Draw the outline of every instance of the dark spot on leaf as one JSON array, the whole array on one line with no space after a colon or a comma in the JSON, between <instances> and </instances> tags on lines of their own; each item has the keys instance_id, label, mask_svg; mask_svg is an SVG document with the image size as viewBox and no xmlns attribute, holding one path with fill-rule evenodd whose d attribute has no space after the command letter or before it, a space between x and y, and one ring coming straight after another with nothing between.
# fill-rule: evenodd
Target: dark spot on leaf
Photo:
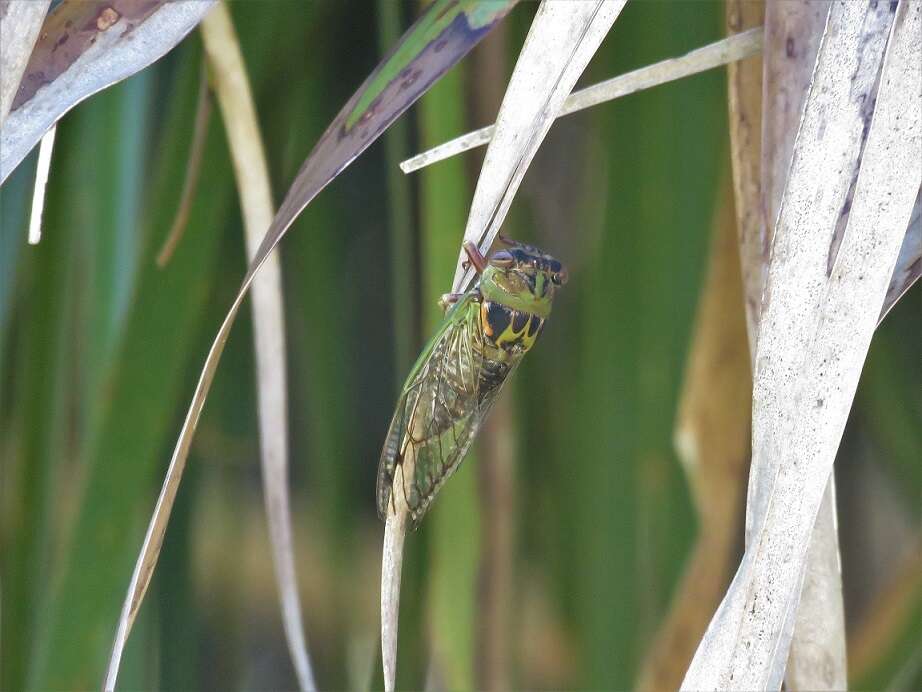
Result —
<instances>
[{"instance_id":1,"label":"dark spot on leaf","mask_svg":"<svg viewBox=\"0 0 922 692\"><path fill-rule=\"evenodd\" d=\"M794 38L789 36L786 41L786 56L789 58L793 58L796 56Z\"/></svg>"}]
</instances>

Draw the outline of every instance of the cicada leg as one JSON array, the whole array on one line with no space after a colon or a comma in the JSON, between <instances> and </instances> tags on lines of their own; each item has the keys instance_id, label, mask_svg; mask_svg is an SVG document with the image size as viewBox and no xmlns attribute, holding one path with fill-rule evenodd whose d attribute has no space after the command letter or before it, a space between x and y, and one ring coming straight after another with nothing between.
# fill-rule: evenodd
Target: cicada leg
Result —
<instances>
[{"instance_id":1,"label":"cicada leg","mask_svg":"<svg viewBox=\"0 0 922 692\"><path fill-rule=\"evenodd\" d=\"M460 293L445 293L440 298L438 302L439 307L446 313L450 307L459 301L466 294Z\"/></svg>"},{"instance_id":2,"label":"cicada leg","mask_svg":"<svg viewBox=\"0 0 922 692\"><path fill-rule=\"evenodd\" d=\"M471 264L475 269L478 274L482 274L488 264L486 258L480 251L476 244L472 241L468 240L463 243L463 248L467 255Z\"/></svg>"}]
</instances>

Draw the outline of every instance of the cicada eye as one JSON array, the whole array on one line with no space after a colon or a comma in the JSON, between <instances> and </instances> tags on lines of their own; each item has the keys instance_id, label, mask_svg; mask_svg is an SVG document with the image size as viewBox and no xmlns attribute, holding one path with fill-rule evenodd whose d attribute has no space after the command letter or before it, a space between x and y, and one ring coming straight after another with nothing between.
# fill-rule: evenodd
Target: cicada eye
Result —
<instances>
[{"instance_id":1,"label":"cicada eye","mask_svg":"<svg viewBox=\"0 0 922 692\"><path fill-rule=\"evenodd\" d=\"M567 283L568 279L568 271L563 267L560 271L553 274L552 279L553 282L558 285L563 285Z\"/></svg>"},{"instance_id":2,"label":"cicada eye","mask_svg":"<svg viewBox=\"0 0 922 692\"><path fill-rule=\"evenodd\" d=\"M514 258L508 251L500 250L490 257L489 263L494 266L500 268L507 268L512 267L515 262Z\"/></svg>"}]
</instances>

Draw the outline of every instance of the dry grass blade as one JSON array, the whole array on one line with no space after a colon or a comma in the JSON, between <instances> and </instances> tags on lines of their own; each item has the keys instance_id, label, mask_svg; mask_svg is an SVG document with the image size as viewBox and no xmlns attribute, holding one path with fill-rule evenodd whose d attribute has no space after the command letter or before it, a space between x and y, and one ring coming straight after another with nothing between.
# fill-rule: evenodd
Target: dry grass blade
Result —
<instances>
[{"instance_id":1,"label":"dry grass blade","mask_svg":"<svg viewBox=\"0 0 922 692\"><path fill-rule=\"evenodd\" d=\"M276 256L267 261L262 275L254 284L254 329L257 366L260 432L265 499L284 626L299 683L302 689L316 689L306 648L295 571L288 487L286 387L284 337L280 266ZM254 106L239 45L227 7L222 2L203 21L202 34L213 83L227 131L244 220L248 255L252 260L261 239L261 231L272 221L273 209L266 161ZM120 619L106 682L107 689L114 687L122 651L138 608L146 592L185 465L185 455L179 460L174 454L137 563Z\"/></svg>"},{"instance_id":2,"label":"dry grass blade","mask_svg":"<svg viewBox=\"0 0 922 692\"><path fill-rule=\"evenodd\" d=\"M211 112L211 101L209 93L208 78L203 65L192 137L184 182L176 215L162 247L157 256L156 263L161 268L166 266L173 254L185 230L198 182Z\"/></svg>"},{"instance_id":3,"label":"dry grass blade","mask_svg":"<svg viewBox=\"0 0 922 692\"><path fill-rule=\"evenodd\" d=\"M277 254L267 259L261 275L254 281L252 302L258 391L261 457L266 509L283 622L289 649L300 688L311 691L316 688L305 639L295 567L288 476L288 442L285 334L280 263ZM248 260L253 261L265 228L271 223L274 213L268 169L256 112L241 50L227 5L221 1L203 20L201 30L212 83L227 132L243 216Z\"/></svg>"},{"instance_id":4,"label":"dry grass blade","mask_svg":"<svg viewBox=\"0 0 922 692\"><path fill-rule=\"evenodd\" d=\"M386 60L378 67L341 110L305 162L253 256L239 290L224 319L207 354L186 415L131 578L116 633L105 685L106 689L114 688L118 667L127 637L149 583L160 552L171 508L174 504L196 427L226 343L238 312L255 277L295 218L326 185L366 148L436 80L482 38L511 8L512 2L503 2L469 15L467 5L446 0L431 7L404 36ZM410 65L414 67L412 79L406 80ZM201 9L207 3L190 0ZM277 502L277 497L268 497L269 504Z\"/></svg>"},{"instance_id":5,"label":"dry grass blade","mask_svg":"<svg viewBox=\"0 0 922 692\"><path fill-rule=\"evenodd\" d=\"M829 10L829 3L821 0L817 2L800 1L794 2L767 3L765 11L765 44L763 55L763 98L761 191L762 195L760 242L763 268L767 268L775 223L788 174L794 145L794 135L797 131ZM757 314L761 312L763 277L758 289Z\"/></svg>"},{"instance_id":6,"label":"dry grass blade","mask_svg":"<svg viewBox=\"0 0 922 692\"><path fill-rule=\"evenodd\" d=\"M151 3L146 0L124 0L117 4L118 11L110 3L64 0L46 19L8 116L0 132L0 183L4 180L56 121L76 104L95 93L130 76L161 57L178 43L202 19L214 0L179 0L163 3Z\"/></svg>"},{"instance_id":7,"label":"dry grass blade","mask_svg":"<svg viewBox=\"0 0 922 692\"><path fill-rule=\"evenodd\" d=\"M763 59L755 58L728 64L728 94L730 142L738 241L744 291L746 321L751 360L754 360L761 306L764 268L767 264L761 209L761 192L762 82L763 64L769 60L768 51L763 48ZM727 25L728 31L738 32L746 27L764 24L766 11L764 3L747 0L729 0L726 7Z\"/></svg>"},{"instance_id":8,"label":"dry grass blade","mask_svg":"<svg viewBox=\"0 0 922 692\"><path fill-rule=\"evenodd\" d=\"M345 105L323 135L302 167L254 254L240 287L210 347L176 443L165 478L130 581L127 595L119 621L105 685L108 690L114 687L118 666L127 637L149 583L160 552L171 508L174 503L195 430L227 340L239 310L255 277L295 219L317 194L362 152L436 80L475 45L511 9L513 2L507 1L485 7L473 6L453 0L440 0L426 11Z\"/></svg>"},{"instance_id":9,"label":"dry grass blade","mask_svg":"<svg viewBox=\"0 0 922 692\"><path fill-rule=\"evenodd\" d=\"M828 13L828 3L818 2L770 3L766 11L766 45L764 53L765 92L761 173L763 177L761 214L741 229L741 253L747 262L747 317L752 327L758 329L762 306L761 302L775 222L780 207L794 145L794 137L807 95ZM844 688L846 684L846 642L835 501L835 478L831 474L816 522L815 537L811 542L798 617L795 623L786 679L788 687L795 689ZM747 504L747 541L751 538L750 528L758 522L755 502ZM753 467L750 492L763 487L757 480L764 469L756 463ZM750 334L754 368L757 331Z\"/></svg>"},{"instance_id":10,"label":"dry grass blade","mask_svg":"<svg viewBox=\"0 0 922 692\"><path fill-rule=\"evenodd\" d=\"M753 459L778 471L765 477L766 490L753 496L765 505L738 573L701 643L683 684L687 689L736 688L780 689L803 578L809 541L868 348L922 176L922 163L916 155L922 143L922 106L917 97L922 85L922 68L917 59L922 46L922 5L900 2L889 41L880 39L877 15L890 9L852 2L833 5L801 123L775 235L760 332L754 390ZM830 243L860 162L860 170L841 247L828 274ZM880 84L869 132L865 130L865 103L873 100L878 75ZM888 47L881 73L867 65L882 61L885 43Z\"/></svg>"},{"instance_id":11,"label":"dry grass blade","mask_svg":"<svg viewBox=\"0 0 922 692\"><path fill-rule=\"evenodd\" d=\"M750 437L751 381L746 326L742 312L743 294L731 195L727 194L715 223L707 277L704 284L676 422L675 447L689 481L699 522L698 536L664 623L639 673L637 690L677 690L700 638L727 585L738 549Z\"/></svg>"},{"instance_id":12,"label":"dry grass blade","mask_svg":"<svg viewBox=\"0 0 922 692\"><path fill-rule=\"evenodd\" d=\"M50 0L3 0L0 4L0 129L5 120L33 49L50 4Z\"/></svg>"},{"instance_id":13,"label":"dry grass blade","mask_svg":"<svg viewBox=\"0 0 922 692\"><path fill-rule=\"evenodd\" d=\"M574 92L567 97L558 116L567 115L634 93L740 60L760 52L762 44L762 29L752 29L726 38L690 52L682 57L664 60ZM402 162L400 166L403 173L410 173L435 163L489 143L495 134L495 124L465 134L430 149Z\"/></svg>"},{"instance_id":14,"label":"dry grass blade","mask_svg":"<svg viewBox=\"0 0 922 692\"><path fill-rule=\"evenodd\" d=\"M542 2L534 19L512 75L497 119L495 135L488 148L475 192L464 236L464 240L476 242L486 253L499 230L527 168L574 85L623 8L627 0L594 1L564 3ZM452 292L463 292L473 281L474 269L463 269L465 254L462 249L459 254Z\"/></svg>"},{"instance_id":15,"label":"dry grass blade","mask_svg":"<svg viewBox=\"0 0 922 692\"><path fill-rule=\"evenodd\" d=\"M386 519L382 555L381 604L381 633L382 661L385 691L392 692L395 688L399 614L400 587L403 557L403 550L407 524L408 510L403 492L395 491L391 495L393 502ZM411 470L413 466L412 454L405 456L402 464L395 469L393 488L404 488L404 469Z\"/></svg>"},{"instance_id":16,"label":"dry grass blade","mask_svg":"<svg viewBox=\"0 0 922 692\"><path fill-rule=\"evenodd\" d=\"M46 190L50 169L51 159L56 132L56 125L45 134L41 141L36 170L36 175L28 234L28 244L37 245L41 239L41 226L44 207Z\"/></svg>"}]
</instances>

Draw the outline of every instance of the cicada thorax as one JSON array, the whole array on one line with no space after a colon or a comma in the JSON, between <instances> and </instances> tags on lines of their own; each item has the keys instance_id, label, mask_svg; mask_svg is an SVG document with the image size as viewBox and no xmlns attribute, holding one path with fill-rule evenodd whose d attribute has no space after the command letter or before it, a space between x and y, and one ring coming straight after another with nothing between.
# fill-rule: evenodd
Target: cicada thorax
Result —
<instances>
[{"instance_id":1,"label":"cicada thorax","mask_svg":"<svg viewBox=\"0 0 922 692\"><path fill-rule=\"evenodd\" d=\"M480 307L480 320L481 328L486 339L489 343L507 353L517 355L524 355L534 344L543 327L544 319L536 314L514 309L499 302L483 300Z\"/></svg>"}]
</instances>

